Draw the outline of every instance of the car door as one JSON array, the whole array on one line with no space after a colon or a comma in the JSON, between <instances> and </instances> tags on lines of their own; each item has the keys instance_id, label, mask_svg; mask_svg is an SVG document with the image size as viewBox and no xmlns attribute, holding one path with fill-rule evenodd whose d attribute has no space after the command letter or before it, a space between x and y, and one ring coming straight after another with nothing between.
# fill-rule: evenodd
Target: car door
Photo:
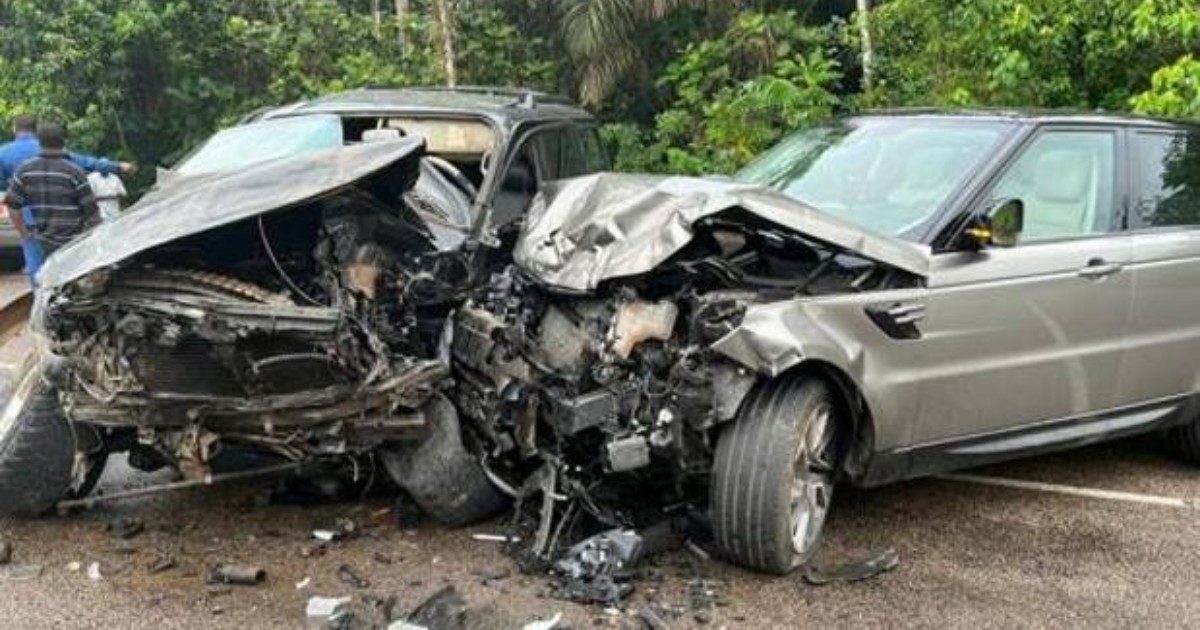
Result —
<instances>
[{"instance_id":1,"label":"car door","mask_svg":"<svg viewBox=\"0 0 1200 630\"><path fill-rule=\"evenodd\" d=\"M1133 287L1132 312L1128 337L1129 348L1122 368L1119 389L1121 397L1130 405L1196 394L1200 389L1200 131L1136 128L1129 131L1129 144L1134 157L1131 168L1134 209L1130 217L1134 250L1131 272Z\"/></svg>"},{"instance_id":2,"label":"car door","mask_svg":"<svg viewBox=\"0 0 1200 630\"><path fill-rule=\"evenodd\" d=\"M1122 335L1129 315L1131 238L1120 230L1119 194L1123 189L1123 169L1119 168L1122 141L1117 130L1099 127L1045 127L1031 136L990 185L975 210L979 212L1003 199L1020 198L1024 205L1024 230L1016 246L934 255L919 353L921 363L911 376L919 382L919 420L915 435L919 444L998 433L1010 429L1091 414L1114 405L1122 351Z\"/></svg>"}]
</instances>

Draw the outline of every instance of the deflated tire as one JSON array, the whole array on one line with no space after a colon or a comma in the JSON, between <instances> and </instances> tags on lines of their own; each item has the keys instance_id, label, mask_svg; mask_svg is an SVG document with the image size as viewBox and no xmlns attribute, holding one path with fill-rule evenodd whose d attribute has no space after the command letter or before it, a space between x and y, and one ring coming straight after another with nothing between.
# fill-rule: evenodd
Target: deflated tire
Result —
<instances>
[{"instance_id":1,"label":"deflated tire","mask_svg":"<svg viewBox=\"0 0 1200 630\"><path fill-rule=\"evenodd\" d=\"M35 516L46 512L67 494L70 485L74 458L74 435L60 407L56 391L43 380L38 369L27 369L0 388L4 398L3 410L0 414L0 515Z\"/></svg>"}]
</instances>

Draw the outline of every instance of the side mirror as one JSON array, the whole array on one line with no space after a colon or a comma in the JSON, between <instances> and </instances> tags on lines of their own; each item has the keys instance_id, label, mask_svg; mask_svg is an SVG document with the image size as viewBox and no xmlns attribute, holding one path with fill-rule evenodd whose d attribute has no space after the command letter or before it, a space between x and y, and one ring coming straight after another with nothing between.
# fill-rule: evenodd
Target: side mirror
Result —
<instances>
[{"instance_id":1,"label":"side mirror","mask_svg":"<svg viewBox=\"0 0 1200 630\"><path fill-rule=\"evenodd\" d=\"M965 249L977 250L987 247L1012 247L1018 243L1023 227L1024 204L1019 198L1009 198L995 203L984 216L975 218L963 233Z\"/></svg>"}]
</instances>

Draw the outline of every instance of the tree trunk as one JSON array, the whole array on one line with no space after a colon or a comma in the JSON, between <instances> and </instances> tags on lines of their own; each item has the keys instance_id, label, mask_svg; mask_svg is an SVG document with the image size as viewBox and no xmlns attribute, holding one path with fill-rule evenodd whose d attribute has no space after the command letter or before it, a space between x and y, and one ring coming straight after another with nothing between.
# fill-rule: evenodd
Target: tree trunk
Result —
<instances>
[{"instance_id":1,"label":"tree trunk","mask_svg":"<svg viewBox=\"0 0 1200 630\"><path fill-rule=\"evenodd\" d=\"M859 20L860 35L862 50L862 85L864 92L872 89L874 82L874 53L869 24L870 18L870 0L856 0Z\"/></svg>"},{"instance_id":2,"label":"tree trunk","mask_svg":"<svg viewBox=\"0 0 1200 630\"><path fill-rule=\"evenodd\" d=\"M394 0L395 12L395 16L397 24L398 42L402 48L405 42L405 26L410 9L410 0Z\"/></svg>"},{"instance_id":3,"label":"tree trunk","mask_svg":"<svg viewBox=\"0 0 1200 630\"><path fill-rule=\"evenodd\" d=\"M380 0L372 0L372 12L374 23L374 33L376 38L380 37L381 33L382 19Z\"/></svg>"},{"instance_id":4,"label":"tree trunk","mask_svg":"<svg viewBox=\"0 0 1200 630\"><path fill-rule=\"evenodd\" d=\"M440 33L442 56L447 85L451 87L457 86L457 72L455 56L455 29L453 12L450 4L452 0L434 0L435 7Z\"/></svg>"}]
</instances>

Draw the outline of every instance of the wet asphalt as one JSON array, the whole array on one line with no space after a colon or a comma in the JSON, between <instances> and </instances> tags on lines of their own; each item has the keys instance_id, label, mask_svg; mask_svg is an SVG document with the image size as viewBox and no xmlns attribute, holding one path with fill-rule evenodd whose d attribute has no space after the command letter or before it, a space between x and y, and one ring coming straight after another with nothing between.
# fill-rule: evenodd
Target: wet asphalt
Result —
<instances>
[{"instance_id":1,"label":"wet asphalt","mask_svg":"<svg viewBox=\"0 0 1200 630\"><path fill-rule=\"evenodd\" d=\"M897 549L901 562L894 571L864 582L813 587L796 575L781 578L756 574L679 551L647 562L634 594L619 611L546 599L546 577L520 574L495 543L475 541L470 534L499 531L499 522L450 531L427 523L407 532L396 525L386 497L317 507L276 505L265 502L269 481L195 489L35 520L0 519L0 539L14 544L13 566L40 565L40 575L24 581L0 577L0 628L303 628L305 603L311 596L395 596L401 608L410 608L443 586L456 585L471 606L473 627L511 628L561 613L570 627L637 627L637 612L652 604L666 605L670 627L953 627L1183 627L1200 625L1200 509L1179 509L927 479L868 490L839 487L819 563L842 562L888 546ZM1200 500L1200 470L1172 456L1157 437L1145 437L976 470L985 475ZM267 581L257 586L207 587L203 578L212 566L225 562L247 563L265 568ZM313 530L342 518L357 522L361 535L330 545L322 554L305 554ZM116 461L101 484L103 493L165 480L163 475L138 474ZM106 524L120 517L142 520L146 531L122 543L105 531ZM344 583L337 573L346 564L371 583L363 589ZM168 557L176 566L154 574L148 567ZM0 295L20 285L0 276ZM92 563L99 563L101 580L87 576Z\"/></svg>"}]
</instances>

